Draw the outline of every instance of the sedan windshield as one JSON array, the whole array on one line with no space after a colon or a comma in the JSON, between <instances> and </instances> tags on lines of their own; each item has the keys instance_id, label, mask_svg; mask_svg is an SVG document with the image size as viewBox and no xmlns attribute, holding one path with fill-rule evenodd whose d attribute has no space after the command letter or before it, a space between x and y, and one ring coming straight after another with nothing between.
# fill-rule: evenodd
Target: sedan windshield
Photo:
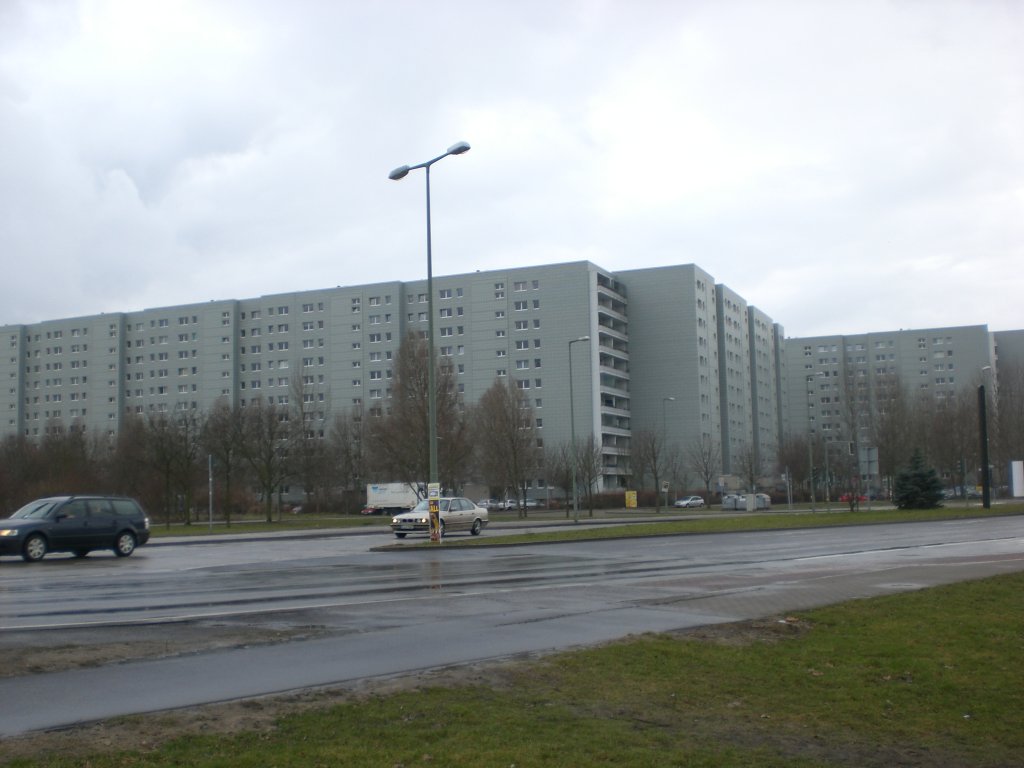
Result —
<instances>
[{"instance_id":1,"label":"sedan windshield","mask_svg":"<svg viewBox=\"0 0 1024 768\"><path fill-rule=\"evenodd\" d=\"M429 500L425 499L420 501L412 511L417 512L429 512ZM439 499L439 511L447 511L450 500L448 499Z\"/></svg>"},{"instance_id":2,"label":"sedan windshield","mask_svg":"<svg viewBox=\"0 0 1024 768\"><path fill-rule=\"evenodd\" d=\"M25 505L14 513L10 518L31 519L38 519L47 517L52 509L56 506L57 502L50 500L38 500Z\"/></svg>"}]
</instances>

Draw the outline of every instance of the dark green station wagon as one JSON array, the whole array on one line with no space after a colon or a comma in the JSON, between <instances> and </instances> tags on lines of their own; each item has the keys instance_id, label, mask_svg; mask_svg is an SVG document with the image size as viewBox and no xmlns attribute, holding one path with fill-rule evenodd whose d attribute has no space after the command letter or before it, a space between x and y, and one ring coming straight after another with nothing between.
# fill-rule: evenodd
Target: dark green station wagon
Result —
<instances>
[{"instance_id":1,"label":"dark green station wagon","mask_svg":"<svg viewBox=\"0 0 1024 768\"><path fill-rule=\"evenodd\" d=\"M119 557L131 556L136 547L146 543L150 535L148 518L139 504L131 498L103 496L62 496L40 499L26 504L6 520L0 520L0 555L20 555L25 561L34 562L42 560L48 552L71 552L77 557L84 557L94 550L110 549Z\"/></svg>"}]
</instances>

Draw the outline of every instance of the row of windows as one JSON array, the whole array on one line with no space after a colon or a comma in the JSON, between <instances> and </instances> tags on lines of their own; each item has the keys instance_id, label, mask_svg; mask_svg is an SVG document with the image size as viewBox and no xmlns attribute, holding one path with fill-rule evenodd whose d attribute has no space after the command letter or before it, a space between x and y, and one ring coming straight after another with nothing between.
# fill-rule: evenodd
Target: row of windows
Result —
<instances>
[{"instance_id":1,"label":"row of windows","mask_svg":"<svg viewBox=\"0 0 1024 768\"><path fill-rule=\"evenodd\" d=\"M64 330L56 330L45 332L45 339L62 339L64 336ZM74 338L88 334L88 328L74 328L70 330L70 336ZM44 338L41 333L37 333L28 340L32 342L39 342ZM18 334L10 334L10 341L12 347L17 345L18 338Z\"/></svg>"}]
</instances>

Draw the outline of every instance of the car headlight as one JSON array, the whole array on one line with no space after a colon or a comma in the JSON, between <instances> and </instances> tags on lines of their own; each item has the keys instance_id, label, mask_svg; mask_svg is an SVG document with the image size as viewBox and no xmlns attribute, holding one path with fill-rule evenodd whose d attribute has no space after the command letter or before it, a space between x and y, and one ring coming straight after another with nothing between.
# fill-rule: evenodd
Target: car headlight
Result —
<instances>
[{"instance_id":1,"label":"car headlight","mask_svg":"<svg viewBox=\"0 0 1024 768\"><path fill-rule=\"evenodd\" d=\"M8 537L13 536L18 536L18 529L0 529L0 536Z\"/></svg>"}]
</instances>

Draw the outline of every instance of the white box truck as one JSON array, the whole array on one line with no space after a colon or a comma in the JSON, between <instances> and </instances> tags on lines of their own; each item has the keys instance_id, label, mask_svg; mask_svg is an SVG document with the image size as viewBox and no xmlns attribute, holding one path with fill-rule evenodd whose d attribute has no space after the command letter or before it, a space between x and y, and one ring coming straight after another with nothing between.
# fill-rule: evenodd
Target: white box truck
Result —
<instances>
[{"instance_id":1,"label":"white box truck","mask_svg":"<svg viewBox=\"0 0 1024 768\"><path fill-rule=\"evenodd\" d=\"M407 483L380 483L367 485L367 501L362 513L368 515L390 515L410 510L420 501L421 497L415 487Z\"/></svg>"}]
</instances>

